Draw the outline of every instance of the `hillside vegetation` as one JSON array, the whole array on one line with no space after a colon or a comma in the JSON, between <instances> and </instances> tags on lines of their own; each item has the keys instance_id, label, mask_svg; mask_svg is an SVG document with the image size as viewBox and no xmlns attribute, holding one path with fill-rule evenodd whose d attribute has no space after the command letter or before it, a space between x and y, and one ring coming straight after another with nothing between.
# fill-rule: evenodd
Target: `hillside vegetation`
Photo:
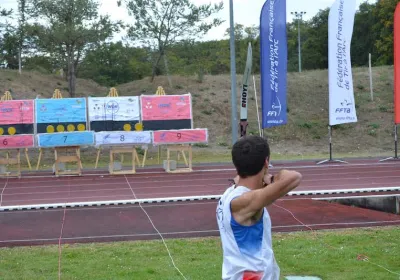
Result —
<instances>
[{"instance_id":1,"label":"hillside vegetation","mask_svg":"<svg viewBox=\"0 0 400 280\"><path fill-rule=\"evenodd\" d=\"M328 153L328 70L323 70L288 73L288 125L264 130L271 143L274 153L300 155ZM358 120L358 123L335 126L333 132L333 142L334 152L368 155L390 153L393 149L393 66L383 66L373 68L374 100L370 99L369 79L368 68L353 68L354 87ZM169 85L167 77L157 76L152 84L149 78L117 86L120 95L154 94L158 86L163 86L167 94L182 94L190 92L193 96L194 124L195 128L208 128L210 137L209 148L227 152L231 143L230 104L230 75L217 75L215 76L206 76L200 81L197 76L171 76L172 89ZM24 72L20 77L17 71L0 70L0 90L12 90L14 99L32 99L39 95L43 98L49 98L56 88L60 89L64 97L68 96L65 78L53 75L45 75L33 72ZM77 96L105 96L109 89L98 85L93 81L78 79L77 86ZM249 103L249 124L248 133L258 134L258 127L253 86L250 86ZM257 74L256 79L257 94L260 108L260 82ZM238 75L238 99L240 94L239 90L242 76Z\"/></svg>"}]
</instances>

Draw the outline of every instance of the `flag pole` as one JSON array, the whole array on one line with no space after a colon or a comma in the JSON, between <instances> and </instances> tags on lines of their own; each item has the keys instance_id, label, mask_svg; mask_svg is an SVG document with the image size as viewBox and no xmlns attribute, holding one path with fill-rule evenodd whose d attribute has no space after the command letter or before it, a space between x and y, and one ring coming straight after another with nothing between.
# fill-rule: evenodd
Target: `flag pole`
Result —
<instances>
[{"instance_id":1,"label":"flag pole","mask_svg":"<svg viewBox=\"0 0 400 280\"><path fill-rule=\"evenodd\" d=\"M236 100L237 96L236 91L237 93L236 84L236 72L235 49L235 39L234 28L233 5L233 0L230 0L230 54L231 76L231 117L232 139L232 145L236 143L238 137L237 124L237 104Z\"/></svg>"},{"instance_id":2,"label":"flag pole","mask_svg":"<svg viewBox=\"0 0 400 280\"><path fill-rule=\"evenodd\" d=\"M395 124L394 128L395 140L394 138L395 142L394 141L395 149L395 153L394 157L390 157L385 159L380 160L380 162L382 162L390 160L397 160L399 159L398 154L398 137L397 124Z\"/></svg>"},{"instance_id":3,"label":"flag pole","mask_svg":"<svg viewBox=\"0 0 400 280\"><path fill-rule=\"evenodd\" d=\"M246 62L245 69L242 81L242 91L240 101L240 121L239 125L240 129L240 137L242 137L246 136L247 132L248 122L248 107L249 79L251 74L252 66L252 49L251 44L249 41L247 53L247 58Z\"/></svg>"},{"instance_id":4,"label":"flag pole","mask_svg":"<svg viewBox=\"0 0 400 280\"><path fill-rule=\"evenodd\" d=\"M263 137L263 132L261 128L261 124L259 114L259 109L258 104L257 93L255 79L254 74L253 76L254 92L255 95L256 109L258 122L259 132L260 137Z\"/></svg>"},{"instance_id":5,"label":"flag pole","mask_svg":"<svg viewBox=\"0 0 400 280\"><path fill-rule=\"evenodd\" d=\"M317 163L317 165L320 165L326 163L338 162L343 163L348 163L342 160L337 159L333 159L332 146L332 128L329 124L328 128L329 138L329 159L324 160Z\"/></svg>"},{"instance_id":6,"label":"flag pole","mask_svg":"<svg viewBox=\"0 0 400 280\"><path fill-rule=\"evenodd\" d=\"M400 3L398 3L395 10L394 17L394 49L394 107L394 121L395 153L394 157L390 157L379 161L381 162L389 160L398 160L398 135L397 126L400 122L400 63L400 30L399 26L400 22Z\"/></svg>"}]
</instances>

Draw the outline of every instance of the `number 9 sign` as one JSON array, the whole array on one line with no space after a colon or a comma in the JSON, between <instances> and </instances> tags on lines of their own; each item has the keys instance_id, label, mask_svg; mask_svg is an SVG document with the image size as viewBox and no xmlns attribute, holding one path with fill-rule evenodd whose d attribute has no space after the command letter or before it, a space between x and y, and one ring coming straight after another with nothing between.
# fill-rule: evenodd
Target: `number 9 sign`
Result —
<instances>
[{"instance_id":1,"label":"number 9 sign","mask_svg":"<svg viewBox=\"0 0 400 280\"><path fill-rule=\"evenodd\" d=\"M161 144L194 143L207 143L208 137L207 129L188 129L186 130L176 130L154 131L153 134L153 143L157 144Z\"/></svg>"}]
</instances>

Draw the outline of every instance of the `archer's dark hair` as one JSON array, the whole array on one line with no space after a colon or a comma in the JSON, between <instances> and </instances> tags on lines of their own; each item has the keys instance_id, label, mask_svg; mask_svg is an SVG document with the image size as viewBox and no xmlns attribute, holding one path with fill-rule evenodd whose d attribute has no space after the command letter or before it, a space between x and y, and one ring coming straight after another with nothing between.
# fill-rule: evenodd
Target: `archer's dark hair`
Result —
<instances>
[{"instance_id":1,"label":"archer's dark hair","mask_svg":"<svg viewBox=\"0 0 400 280\"><path fill-rule=\"evenodd\" d=\"M261 137L257 136L245 136L239 140L233 145L232 152L232 161L236 168L238 175L243 178L256 175L261 171L265 164L265 160L269 159L270 155L270 150L269 145L267 140Z\"/></svg>"}]
</instances>

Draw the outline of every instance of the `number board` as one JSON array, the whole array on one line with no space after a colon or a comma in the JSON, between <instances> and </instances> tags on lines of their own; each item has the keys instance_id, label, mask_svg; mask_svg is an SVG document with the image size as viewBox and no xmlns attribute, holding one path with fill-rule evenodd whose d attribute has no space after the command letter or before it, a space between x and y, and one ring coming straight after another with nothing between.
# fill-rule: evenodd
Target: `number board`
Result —
<instances>
[{"instance_id":1,"label":"number board","mask_svg":"<svg viewBox=\"0 0 400 280\"><path fill-rule=\"evenodd\" d=\"M167 95L159 96L155 95L151 96L147 95L140 96L142 122L143 124L143 129L147 131L152 130L190 129L193 129L191 96L189 93L184 95Z\"/></svg>"},{"instance_id":2,"label":"number board","mask_svg":"<svg viewBox=\"0 0 400 280\"><path fill-rule=\"evenodd\" d=\"M0 136L0 149L10 149L27 148L34 147L34 136L33 134L31 135L24 135L4 136Z\"/></svg>"},{"instance_id":3,"label":"number board","mask_svg":"<svg viewBox=\"0 0 400 280\"><path fill-rule=\"evenodd\" d=\"M140 115L139 96L129 96L127 97L89 97L88 102L88 113L90 125L90 129L97 132L102 131L134 131L136 124L140 122Z\"/></svg>"},{"instance_id":4,"label":"number board","mask_svg":"<svg viewBox=\"0 0 400 280\"><path fill-rule=\"evenodd\" d=\"M86 102L86 98L67 98L63 99L35 99L36 104L35 109L36 113L37 133L49 133L62 132L85 131L87 127Z\"/></svg>"},{"instance_id":5,"label":"number board","mask_svg":"<svg viewBox=\"0 0 400 280\"><path fill-rule=\"evenodd\" d=\"M38 143L38 147L54 147L73 146L94 145L94 132L90 131L86 131L82 132L70 132L52 133L46 134L48 133L39 134L37 135Z\"/></svg>"},{"instance_id":6,"label":"number board","mask_svg":"<svg viewBox=\"0 0 400 280\"><path fill-rule=\"evenodd\" d=\"M96 146L105 145L111 145L144 144L151 144L152 138L152 132L147 131L129 132L124 132L99 132L95 134L95 138Z\"/></svg>"},{"instance_id":7,"label":"number board","mask_svg":"<svg viewBox=\"0 0 400 280\"><path fill-rule=\"evenodd\" d=\"M7 135L14 136L12 135L30 134L34 134L34 100L8 100L6 101L0 101L0 135Z\"/></svg>"},{"instance_id":8,"label":"number board","mask_svg":"<svg viewBox=\"0 0 400 280\"><path fill-rule=\"evenodd\" d=\"M153 134L153 144L157 145L158 144L180 144L203 143L208 143L208 129L188 129L186 130L176 130L154 131Z\"/></svg>"}]
</instances>

